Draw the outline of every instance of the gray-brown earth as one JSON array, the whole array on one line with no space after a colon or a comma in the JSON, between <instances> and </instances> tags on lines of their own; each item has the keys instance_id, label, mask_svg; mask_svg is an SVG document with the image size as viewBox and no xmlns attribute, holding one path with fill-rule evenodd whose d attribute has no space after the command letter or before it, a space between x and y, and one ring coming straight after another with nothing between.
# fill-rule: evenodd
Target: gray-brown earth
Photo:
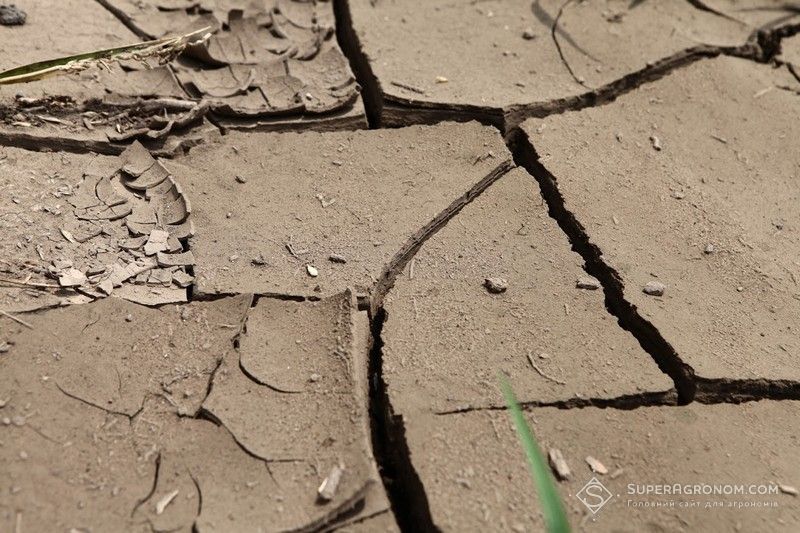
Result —
<instances>
[{"instance_id":1,"label":"gray-brown earth","mask_svg":"<svg viewBox=\"0 0 800 533\"><path fill-rule=\"evenodd\" d=\"M211 26L209 42L152 71L133 61L0 90L0 473L0 531L542 531L542 510L499 388L498 373L507 375L545 454L564 457L553 470L574 531L798 531L797 421L800 413L797 201L800 20L796 7L776 0L587 1L193 0L67 0L16 0L27 16L23 25L0 26L1 68ZM755 493L686 494L696 485L757 487ZM589 510L591 493L609 496L602 509ZM647 486L672 489L672 494L640 494Z\"/></svg>"}]
</instances>

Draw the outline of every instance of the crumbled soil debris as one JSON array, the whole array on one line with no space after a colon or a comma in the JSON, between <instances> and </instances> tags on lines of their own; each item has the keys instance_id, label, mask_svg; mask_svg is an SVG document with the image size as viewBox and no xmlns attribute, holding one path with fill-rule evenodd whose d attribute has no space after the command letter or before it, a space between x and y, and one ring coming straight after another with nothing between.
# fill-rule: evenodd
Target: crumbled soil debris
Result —
<instances>
[{"instance_id":1,"label":"crumbled soil debris","mask_svg":"<svg viewBox=\"0 0 800 533\"><path fill-rule=\"evenodd\" d=\"M667 391L672 384L633 338L620 329L604 307L602 291L575 291L575 280L583 275L582 262L543 206L534 180L519 168L500 178L422 246L416 255L413 280L407 274L398 277L384 304L388 317L382 330L384 375L395 411L402 414L422 411L442 411L503 404L497 393L496 378L498 371L511 376L526 376L515 385L520 401L564 401L577 398L608 398L647 391ZM475 278L483 272L503 272L510 289L500 297L487 297L486 289ZM540 372L531 366L528 356L532 355ZM517 231L522 225L529 230L524 235Z\"/></svg>"},{"instance_id":2,"label":"crumbled soil debris","mask_svg":"<svg viewBox=\"0 0 800 533\"><path fill-rule=\"evenodd\" d=\"M725 495L637 495L648 485L697 484L719 485L732 484L775 486L785 480L799 479L800 467L795 460L795 438L785 420L794 420L800 413L800 403L795 401L766 401L735 405L693 405L681 407L643 407L633 410L531 408L526 416L542 448L557 447L572 467L571 477L556 484L571 523L579 525L588 512L575 495L595 476L612 494L592 525L602 531L641 531L653 528L661 531L700 530L761 530L766 522L780 531L795 531L800 525L795 496L778 492L757 496ZM415 468L425 488L434 523L441 531L461 531L507 523L508 530L543 531L544 527L530 475L522 466L523 453L507 411L475 411L443 416L419 414L405 419L405 430ZM590 455L620 474L598 475L584 460ZM746 508L743 502L776 502L776 507L754 513L753 506ZM656 502L675 501L674 506L655 507ZM701 503L679 507L680 501ZM632 483L634 494L627 492Z\"/></svg>"},{"instance_id":3,"label":"crumbled soil debris","mask_svg":"<svg viewBox=\"0 0 800 533\"><path fill-rule=\"evenodd\" d=\"M310 2L295 0L272 0L268 2L237 2L210 0L180 5L167 1L102 0L141 35L156 38L173 32L175 28L192 28L211 27L213 34L208 42L189 51L189 57L174 64L175 73L190 95L208 103L219 124L231 128L259 128L278 129L305 127L312 121L334 126L366 127L366 123L357 85L347 60L336 42L332 1Z\"/></svg>"},{"instance_id":4,"label":"crumbled soil debris","mask_svg":"<svg viewBox=\"0 0 800 533\"><path fill-rule=\"evenodd\" d=\"M436 126L377 131L293 134L233 132L222 139L170 164L192 202L196 233L189 244L196 259L196 294L245 292L327 296L350 287L371 288L391 259L410 237L499 165L503 158L493 158L473 164L477 156L489 150L509 156L495 130L478 125L446 123ZM231 262L229 257L258 257L263 254L268 260L266 265L255 265L243 260ZM249 175L245 195L231 176ZM347 263L336 264L328 260L332 253L347 257ZM332 155L348 162L346 166L330 165ZM324 207L317 196L337 200ZM318 274L315 278L306 266L311 265ZM305 169L299 175L293 168Z\"/></svg>"},{"instance_id":5,"label":"crumbled soil debris","mask_svg":"<svg viewBox=\"0 0 800 533\"><path fill-rule=\"evenodd\" d=\"M604 262L617 268L626 298L661 334L684 362L692 367L698 376L711 379L769 379L800 380L796 359L800 347L794 327L800 308L797 292L800 268L795 258L800 254L797 168L800 163L792 140L800 116L797 93L780 90L761 92L767 86L800 86L786 70L734 58L721 57L702 61L674 72L649 86L647 91L634 91L607 105L526 122L524 126L545 167L555 178L566 208L585 229L588 238L602 250ZM652 130L654 124L669 150L656 153L645 144L632 142ZM669 289L659 299L647 295L662 292L642 291L655 278ZM686 191L686 199L677 202L669 196L670 189ZM622 131L626 142L610 142L614 131ZM702 250L710 240L715 244L711 254ZM606 138L602 148L588 140ZM617 216L619 224L609 223L609 212ZM537 133L540 124L547 124L542 134ZM711 133L728 140L721 144ZM784 220L781 230L773 224Z\"/></svg>"},{"instance_id":6,"label":"crumbled soil debris","mask_svg":"<svg viewBox=\"0 0 800 533\"><path fill-rule=\"evenodd\" d=\"M49 154L10 148L4 150L0 165L5 170L0 182L13 201L0 204L0 226L3 230L0 245L3 261L0 265L0 308L8 310L30 310L62 303L82 302L111 295L143 303L165 303L186 301L187 269L193 265L193 257L181 241L191 235L190 204L169 170L135 141L120 157L65 155L55 158Z\"/></svg>"}]
</instances>

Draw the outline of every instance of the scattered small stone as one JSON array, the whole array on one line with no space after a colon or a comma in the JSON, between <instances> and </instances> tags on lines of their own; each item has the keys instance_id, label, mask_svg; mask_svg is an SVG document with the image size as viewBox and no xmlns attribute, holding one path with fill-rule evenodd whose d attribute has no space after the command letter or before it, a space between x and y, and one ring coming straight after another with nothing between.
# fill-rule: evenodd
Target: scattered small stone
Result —
<instances>
[{"instance_id":1,"label":"scattered small stone","mask_svg":"<svg viewBox=\"0 0 800 533\"><path fill-rule=\"evenodd\" d=\"M130 313L126 315L125 320L127 322L131 322L133 321L133 317Z\"/></svg>"},{"instance_id":2,"label":"scattered small stone","mask_svg":"<svg viewBox=\"0 0 800 533\"><path fill-rule=\"evenodd\" d=\"M313 277L317 277L319 274L318 269L313 266L307 263L306 268L307 272L309 276Z\"/></svg>"},{"instance_id":3,"label":"scattered small stone","mask_svg":"<svg viewBox=\"0 0 800 533\"><path fill-rule=\"evenodd\" d=\"M449 81L448 78L441 76L436 76L435 81L437 83L446 83Z\"/></svg>"},{"instance_id":4,"label":"scattered small stone","mask_svg":"<svg viewBox=\"0 0 800 533\"><path fill-rule=\"evenodd\" d=\"M782 493L794 496L798 496L799 493L797 488L787 485L778 485L779 489Z\"/></svg>"},{"instance_id":5,"label":"scattered small stone","mask_svg":"<svg viewBox=\"0 0 800 533\"><path fill-rule=\"evenodd\" d=\"M320 500L327 502L332 500L340 482L344 471L343 467L339 465L335 465L331 470L328 476L323 481L318 489L318 495Z\"/></svg>"},{"instance_id":6,"label":"scattered small stone","mask_svg":"<svg viewBox=\"0 0 800 533\"><path fill-rule=\"evenodd\" d=\"M310 376L309 380L314 383L319 382L322 378L321 374L313 373Z\"/></svg>"},{"instance_id":7,"label":"scattered small stone","mask_svg":"<svg viewBox=\"0 0 800 533\"><path fill-rule=\"evenodd\" d=\"M559 480L566 480L570 478L571 472L560 450L555 448L550 448L548 452L548 457L550 465Z\"/></svg>"},{"instance_id":8,"label":"scattered small stone","mask_svg":"<svg viewBox=\"0 0 800 533\"><path fill-rule=\"evenodd\" d=\"M0 25L8 26L19 25L24 25L27 18L27 13L19 9L13 4L7 5L0 5Z\"/></svg>"},{"instance_id":9,"label":"scattered small stone","mask_svg":"<svg viewBox=\"0 0 800 533\"><path fill-rule=\"evenodd\" d=\"M595 458L591 456L587 456L585 460L589 466L592 471L599 474L604 475L608 473L607 467L601 462Z\"/></svg>"},{"instance_id":10,"label":"scattered small stone","mask_svg":"<svg viewBox=\"0 0 800 533\"><path fill-rule=\"evenodd\" d=\"M6 406L7 402L8 401L4 400L0 399L0 408L2 408Z\"/></svg>"},{"instance_id":11,"label":"scattered small stone","mask_svg":"<svg viewBox=\"0 0 800 533\"><path fill-rule=\"evenodd\" d=\"M678 200L685 198L685 193L681 191L672 191L671 194L672 198L676 199L680 199Z\"/></svg>"},{"instance_id":12,"label":"scattered small stone","mask_svg":"<svg viewBox=\"0 0 800 533\"><path fill-rule=\"evenodd\" d=\"M643 293L654 296L661 296L664 294L666 287L665 285L659 282L655 281L649 281L643 288Z\"/></svg>"},{"instance_id":13,"label":"scattered small stone","mask_svg":"<svg viewBox=\"0 0 800 533\"><path fill-rule=\"evenodd\" d=\"M341 255L335 253L331 253L333 254L330 254L329 259L331 262L343 264L347 263L347 261L345 257Z\"/></svg>"},{"instance_id":14,"label":"scattered small stone","mask_svg":"<svg viewBox=\"0 0 800 533\"><path fill-rule=\"evenodd\" d=\"M736 292L742 292L744 291L744 287L742 286L738 286L736 290L738 291Z\"/></svg>"},{"instance_id":15,"label":"scattered small stone","mask_svg":"<svg viewBox=\"0 0 800 533\"><path fill-rule=\"evenodd\" d=\"M523 31L522 35L523 39L528 40L532 40L536 38L536 35L532 28L527 28Z\"/></svg>"},{"instance_id":16,"label":"scattered small stone","mask_svg":"<svg viewBox=\"0 0 800 533\"><path fill-rule=\"evenodd\" d=\"M599 281L593 277L580 277L576 283L576 287L580 289L591 290L595 290L600 289L601 285Z\"/></svg>"},{"instance_id":17,"label":"scattered small stone","mask_svg":"<svg viewBox=\"0 0 800 533\"><path fill-rule=\"evenodd\" d=\"M155 507L157 515L161 515L169 504L171 503L178 494L179 490L177 489L167 494L163 497L157 502Z\"/></svg>"},{"instance_id":18,"label":"scattered small stone","mask_svg":"<svg viewBox=\"0 0 800 533\"><path fill-rule=\"evenodd\" d=\"M615 137L618 142L622 142L623 140L623 135L621 132L617 132L615 135Z\"/></svg>"},{"instance_id":19,"label":"scattered small stone","mask_svg":"<svg viewBox=\"0 0 800 533\"><path fill-rule=\"evenodd\" d=\"M9 351L11 346L10 345L9 343L5 342L0 342L0 353L5 353ZM1 408L3 406L1 405L0 405Z\"/></svg>"},{"instance_id":20,"label":"scattered small stone","mask_svg":"<svg viewBox=\"0 0 800 533\"><path fill-rule=\"evenodd\" d=\"M243 176L239 175L235 175L235 180L239 183L243 184L247 182L247 179Z\"/></svg>"},{"instance_id":21,"label":"scattered small stone","mask_svg":"<svg viewBox=\"0 0 800 533\"><path fill-rule=\"evenodd\" d=\"M27 460L29 456L28 456L27 452L23 450L24 451L20 451L19 455L20 459L25 460Z\"/></svg>"},{"instance_id":22,"label":"scattered small stone","mask_svg":"<svg viewBox=\"0 0 800 533\"><path fill-rule=\"evenodd\" d=\"M225 216L226 216L226 218L230 219L232 217L232 213L231 212L227 212Z\"/></svg>"},{"instance_id":23,"label":"scattered small stone","mask_svg":"<svg viewBox=\"0 0 800 533\"><path fill-rule=\"evenodd\" d=\"M267 265L267 261L263 254L259 254L259 255L252 259L251 262L253 265L260 266L265 266Z\"/></svg>"},{"instance_id":24,"label":"scattered small stone","mask_svg":"<svg viewBox=\"0 0 800 533\"><path fill-rule=\"evenodd\" d=\"M506 291L508 286L508 282L504 279L499 277L494 277L492 278L486 278L484 282L484 286L489 292L494 294L498 294L502 293Z\"/></svg>"},{"instance_id":25,"label":"scattered small stone","mask_svg":"<svg viewBox=\"0 0 800 533\"><path fill-rule=\"evenodd\" d=\"M18 427L24 426L26 422L26 418L22 416L17 415L17 416L12 417L11 421L13 425L14 425Z\"/></svg>"},{"instance_id":26,"label":"scattered small stone","mask_svg":"<svg viewBox=\"0 0 800 533\"><path fill-rule=\"evenodd\" d=\"M11 424L11 419L8 417L3 417L1 421L2 421L3 424L7 426Z\"/></svg>"},{"instance_id":27,"label":"scattered small stone","mask_svg":"<svg viewBox=\"0 0 800 533\"><path fill-rule=\"evenodd\" d=\"M715 252L715 248L713 244L710 243L705 246L704 250L703 250L705 254L712 254Z\"/></svg>"},{"instance_id":28,"label":"scattered small stone","mask_svg":"<svg viewBox=\"0 0 800 533\"><path fill-rule=\"evenodd\" d=\"M653 148L657 151L661 151L662 149L661 141L660 140L657 136L654 135L650 137L650 138Z\"/></svg>"}]
</instances>

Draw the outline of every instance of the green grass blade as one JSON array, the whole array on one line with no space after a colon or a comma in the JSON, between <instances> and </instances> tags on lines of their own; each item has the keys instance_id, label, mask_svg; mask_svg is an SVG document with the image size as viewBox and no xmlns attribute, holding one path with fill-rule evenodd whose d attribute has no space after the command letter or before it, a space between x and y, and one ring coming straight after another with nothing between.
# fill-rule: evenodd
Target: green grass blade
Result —
<instances>
[{"instance_id":1,"label":"green grass blade","mask_svg":"<svg viewBox=\"0 0 800 533\"><path fill-rule=\"evenodd\" d=\"M530 471L539 496L548 533L569 533L570 529L562 503L550 473L549 468L540 450L537 442L525 419L523 412L518 403L511 387L505 377L500 375L501 385L508 409L517 431L522 446L526 454Z\"/></svg>"},{"instance_id":2,"label":"green grass blade","mask_svg":"<svg viewBox=\"0 0 800 533\"><path fill-rule=\"evenodd\" d=\"M42 61L10 69L0 73L0 85L34 81L52 75L68 71L70 66L90 62L99 62L134 55L139 53L145 56L161 54L165 55L171 52L179 53L187 46L207 39L208 31L211 29L207 27L181 36L161 38L161 39L94 51Z\"/></svg>"}]
</instances>

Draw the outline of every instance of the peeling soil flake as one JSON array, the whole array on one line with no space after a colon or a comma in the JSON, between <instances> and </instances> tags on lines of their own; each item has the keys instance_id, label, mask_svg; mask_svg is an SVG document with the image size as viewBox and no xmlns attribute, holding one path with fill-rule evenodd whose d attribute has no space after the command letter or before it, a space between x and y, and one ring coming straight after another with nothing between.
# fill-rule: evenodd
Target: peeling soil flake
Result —
<instances>
[{"instance_id":1,"label":"peeling soil flake","mask_svg":"<svg viewBox=\"0 0 800 533\"><path fill-rule=\"evenodd\" d=\"M190 49L184 58L172 64L172 68L188 94L210 106L216 123L226 128L299 129L311 126L318 129L366 127L366 121L357 84L348 64L336 41L332 1L274 0L255 2L248 0L205 0L189 1L159 0L100 0L136 33L147 38L156 38L190 29L209 27L213 35L208 42Z\"/></svg>"},{"instance_id":2,"label":"peeling soil flake","mask_svg":"<svg viewBox=\"0 0 800 533\"><path fill-rule=\"evenodd\" d=\"M799 94L779 87L800 88L800 83L786 71L733 58L708 59L674 72L643 91L635 91L608 105L526 122L524 127L543 165L537 177L557 188L550 201L564 203L565 219L573 216L588 240L602 251L602 260L617 273L626 299L653 325L700 380L776 380L778 389L800 382L797 360L800 349L796 328L800 307L798 287L800 280L800 219L797 207L800 190L795 130L800 117ZM656 130L666 145L660 153L650 149L646 139ZM615 140L612 132L623 132L623 143Z\"/></svg>"}]
</instances>

